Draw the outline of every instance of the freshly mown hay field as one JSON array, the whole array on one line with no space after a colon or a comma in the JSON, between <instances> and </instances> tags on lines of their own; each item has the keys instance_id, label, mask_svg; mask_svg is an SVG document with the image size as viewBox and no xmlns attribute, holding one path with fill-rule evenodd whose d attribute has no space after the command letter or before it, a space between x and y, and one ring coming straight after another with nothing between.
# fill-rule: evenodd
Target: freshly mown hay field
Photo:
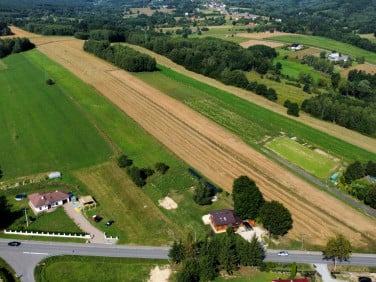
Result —
<instances>
[{"instance_id":1,"label":"freshly mown hay field","mask_svg":"<svg viewBox=\"0 0 376 282\"><path fill-rule=\"evenodd\" d=\"M376 66L371 64L359 64L343 70L342 69L341 74L342 76L347 78L348 74L350 71L355 69L359 71L363 71L367 72L365 73L376 74Z\"/></svg>"},{"instance_id":2,"label":"freshly mown hay field","mask_svg":"<svg viewBox=\"0 0 376 282\"><path fill-rule=\"evenodd\" d=\"M303 169L309 173L321 179L327 179L334 170L338 167L339 163L328 156L319 153L289 138L285 137L278 137L264 145L274 152L291 163Z\"/></svg>"},{"instance_id":3,"label":"freshly mown hay field","mask_svg":"<svg viewBox=\"0 0 376 282\"><path fill-rule=\"evenodd\" d=\"M89 168L85 168L75 172L76 177L88 188L90 193L98 202L98 208L86 212L89 218L94 214L99 214L105 218L102 223L97 224L97 227L105 231L107 235L119 236L119 243L150 245L170 245L172 241L184 238L188 232L196 232L198 236L204 236L210 227L204 225L201 218L211 210L231 208L231 197L219 196L220 200L208 206L200 206L194 203L193 198L192 180L187 171L183 172L181 167L172 167L166 174L161 176L157 173L149 179L145 188L136 187L126 175L124 171L111 162ZM177 209L168 210L158 205L158 201L168 195L179 205ZM104 227L104 222L111 219L116 222L109 228Z\"/></svg>"},{"instance_id":4,"label":"freshly mown hay field","mask_svg":"<svg viewBox=\"0 0 376 282\"><path fill-rule=\"evenodd\" d=\"M305 45L307 45L331 51L335 51L339 52L343 54L349 55L355 59L357 57L365 57L366 61L372 63L376 64L376 53L370 52L354 46L327 38L317 36L301 35L282 35L280 36L276 36L271 39L274 41L279 41L289 43L294 43L296 42Z\"/></svg>"},{"instance_id":5,"label":"freshly mown hay field","mask_svg":"<svg viewBox=\"0 0 376 282\"><path fill-rule=\"evenodd\" d=\"M42 68L31 62L28 57L36 51L32 51L28 53L16 54L3 58L2 63L7 67L0 70L0 132L0 146L5 149L0 152L1 167L4 173L3 181L10 178L46 171L57 170L63 171L90 165L107 160L113 153L109 144L90 121L70 99L70 93L66 91L58 83L50 86L46 84L46 74ZM71 88L73 89L77 86L73 82Z\"/></svg>"},{"instance_id":6,"label":"freshly mown hay field","mask_svg":"<svg viewBox=\"0 0 376 282\"><path fill-rule=\"evenodd\" d=\"M147 281L150 275L150 271L157 265L162 266L167 264L165 260L142 259L126 258L87 257L77 256L58 256L45 259L35 270L35 278L37 282L48 281L128 281L130 282Z\"/></svg>"},{"instance_id":7,"label":"freshly mown hay field","mask_svg":"<svg viewBox=\"0 0 376 282\"><path fill-rule=\"evenodd\" d=\"M376 155L319 131L313 129L298 122L274 113L233 95L173 71L170 69L160 66L160 72L135 74L151 85L194 109L203 115L215 121L240 137L251 146L257 148L259 143L266 137L271 136L278 136L280 131L286 132L289 136L294 136L328 152L349 162L356 160L376 160Z\"/></svg>"}]
</instances>

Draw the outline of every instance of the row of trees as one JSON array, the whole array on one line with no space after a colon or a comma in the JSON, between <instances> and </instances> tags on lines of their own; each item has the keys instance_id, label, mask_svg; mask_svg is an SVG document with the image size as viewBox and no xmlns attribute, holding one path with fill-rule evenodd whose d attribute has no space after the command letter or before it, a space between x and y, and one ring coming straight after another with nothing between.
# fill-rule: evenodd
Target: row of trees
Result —
<instances>
[{"instance_id":1,"label":"row of trees","mask_svg":"<svg viewBox=\"0 0 376 282\"><path fill-rule=\"evenodd\" d=\"M87 40L84 44L84 50L93 54L112 63L121 68L125 70L133 72L154 71L157 69L155 59L149 56L150 55L143 54L129 47L118 45L112 46L109 41L105 41Z\"/></svg>"},{"instance_id":2,"label":"row of trees","mask_svg":"<svg viewBox=\"0 0 376 282\"><path fill-rule=\"evenodd\" d=\"M351 99L342 95L328 94L323 94L305 100L302 104L301 108L303 111L321 119L329 121L370 136L375 136L376 132L376 113L375 109L376 107L375 103L369 103L359 100Z\"/></svg>"},{"instance_id":3,"label":"row of trees","mask_svg":"<svg viewBox=\"0 0 376 282\"><path fill-rule=\"evenodd\" d=\"M12 53L18 53L32 49L36 46L28 40L30 39L24 38L8 38L6 39L0 39L0 58L6 57Z\"/></svg>"},{"instance_id":4,"label":"row of trees","mask_svg":"<svg viewBox=\"0 0 376 282\"><path fill-rule=\"evenodd\" d=\"M195 241L189 232L184 243L182 240L174 242L169 252L170 259L176 264L182 265L177 275L177 281L181 282L210 281L216 278L221 270L225 270L230 275L241 266L262 266L265 255L262 247L255 236L248 242L241 237L236 235L230 227L225 234L208 236L203 240Z\"/></svg>"},{"instance_id":5,"label":"row of trees","mask_svg":"<svg viewBox=\"0 0 376 282\"><path fill-rule=\"evenodd\" d=\"M266 202L264 199L262 194L253 180L250 179L246 176L241 176L234 180L232 194L234 205L234 212L242 219L256 219L263 224L264 227L272 234L277 236L286 234L292 227L293 221L290 212L280 203L276 201Z\"/></svg>"},{"instance_id":6,"label":"row of trees","mask_svg":"<svg viewBox=\"0 0 376 282\"><path fill-rule=\"evenodd\" d=\"M333 63L326 59L311 55L305 55L302 59L301 63L303 64L307 64L309 66L313 67L314 69L327 74L332 74L334 69L334 67Z\"/></svg>"}]
</instances>

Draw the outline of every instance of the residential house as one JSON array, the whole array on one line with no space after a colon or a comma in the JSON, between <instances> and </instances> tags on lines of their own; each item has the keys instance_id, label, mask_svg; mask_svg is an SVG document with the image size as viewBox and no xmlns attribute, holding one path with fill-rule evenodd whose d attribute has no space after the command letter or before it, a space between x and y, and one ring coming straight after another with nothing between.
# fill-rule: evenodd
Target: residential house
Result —
<instances>
[{"instance_id":1,"label":"residential house","mask_svg":"<svg viewBox=\"0 0 376 282\"><path fill-rule=\"evenodd\" d=\"M303 45L296 43L294 43L288 48L294 51L297 51L303 49Z\"/></svg>"},{"instance_id":2,"label":"residential house","mask_svg":"<svg viewBox=\"0 0 376 282\"><path fill-rule=\"evenodd\" d=\"M70 201L70 197L68 193L63 191L59 191L57 190L53 192L41 192L28 195L29 203L30 206L36 214L38 214L42 212L62 205Z\"/></svg>"},{"instance_id":3,"label":"residential house","mask_svg":"<svg viewBox=\"0 0 376 282\"><path fill-rule=\"evenodd\" d=\"M224 232L230 227L234 229L236 231L241 224L242 224L242 220L231 210L218 210L220 211L215 211L209 212L209 216L211 225L215 231L216 232Z\"/></svg>"},{"instance_id":4,"label":"residential house","mask_svg":"<svg viewBox=\"0 0 376 282\"><path fill-rule=\"evenodd\" d=\"M329 53L328 60L335 62L337 62L342 61L347 62L349 57L344 55L339 54L341 53L336 52L332 52L330 55Z\"/></svg>"}]
</instances>

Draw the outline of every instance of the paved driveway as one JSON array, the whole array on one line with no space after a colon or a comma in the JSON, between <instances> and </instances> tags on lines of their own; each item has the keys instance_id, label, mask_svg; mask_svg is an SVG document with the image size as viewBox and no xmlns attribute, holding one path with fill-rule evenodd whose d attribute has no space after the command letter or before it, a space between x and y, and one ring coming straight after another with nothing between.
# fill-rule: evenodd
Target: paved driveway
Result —
<instances>
[{"instance_id":1,"label":"paved driveway","mask_svg":"<svg viewBox=\"0 0 376 282\"><path fill-rule=\"evenodd\" d=\"M323 282L346 282L342 280L339 280L332 278L328 269L327 264L315 264L316 266L316 270L321 276Z\"/></svg>"},{"instance_id":2,"label":"paved driveway","mask_svg":"<svg viewBox=\"0 0 376 282\"><path fill-rule=\"evenodd\" d=\"M72 220L76 223L79 228L85 232L94 236L90 241L90 243L109 243L105 240L104 233L92 225L89 221L83 214L80 210L74 207L72 202L71 202L64 204L64 209L67 215L72 218Z\"/></svg>"}]
</instances>

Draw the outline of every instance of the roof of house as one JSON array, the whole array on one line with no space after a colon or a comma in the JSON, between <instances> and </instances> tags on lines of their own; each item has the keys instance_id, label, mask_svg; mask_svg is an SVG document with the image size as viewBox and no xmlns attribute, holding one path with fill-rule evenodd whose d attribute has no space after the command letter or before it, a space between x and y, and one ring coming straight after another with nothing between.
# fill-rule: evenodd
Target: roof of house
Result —
<instances>
[{"instance_id":1,"label":"roof of house","mask_svg":"<svg viewBox=\"0 0 376 282\"><path fill-rule=\"evenodd\" d=\"M33 205L34 207L38 207L51 204L55 202L57 202L69 198L69 194L64 191L55 191L53 192L41 192L28 195L28 198Z\"/></svg>"},{"instance_id":2,"label":"roof of house","mask_svg":"<svg viewBox=\"0 0 376 282\"><path fill-rule=\"evenodd\" d=\"M294 279L282 279L272 280L272 282L309 282L309 279L307 278L296 278Z\"/></svg>"},{"instance_id":3,"label":"roof of house","mask_svg":"<svg viewBox=\"0 0 376 282\"><path fill-rule=\"evenodd\" d=\"M227 225L227 226L231 226L235 224L237 224L241 222L241 220L233 211L229 210L221 210L217 211L213 211L208 213L212 216L213 222L216 226Z\"/></svg>"}]
</instances>

